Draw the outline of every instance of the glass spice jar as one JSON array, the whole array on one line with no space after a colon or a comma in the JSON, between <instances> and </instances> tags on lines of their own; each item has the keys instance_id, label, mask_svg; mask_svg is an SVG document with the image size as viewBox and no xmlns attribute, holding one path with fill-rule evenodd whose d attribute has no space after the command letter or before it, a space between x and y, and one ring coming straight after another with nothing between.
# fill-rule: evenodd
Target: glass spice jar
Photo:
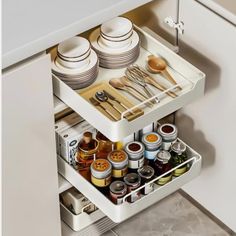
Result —
<instances>
[{"instance_id":1,"label":"glass spice jar","mask_svg":"<svg viewBox=\"0 0 236 236\"><path fill-rule=\"evenodd\" d=\"M83 135L83 139L79 142L78 146L77 157L76 155L77 165L76 169L77 168L79 173L85 178L89 181L91 176L90 167L91 163L96 159L96 155L98 147L98 141L92 138L92 133L88 132L85 132Z\"/></svg>"},{"instance_id":2,"label":"glass spice jar","mask_svg":"<svg viewBox=\"0 0 236 236\"><path fill-rule=\"evenodd\" d=\"M126 195L127 191L127 185L122 181L115 181L111 183L109 188L110 190L110 198L113 203L117 205L121 204L123 200L123 197Z\"/></svg>"},{"instance_id":3,"label":"glass spice jar","mask_svg":"<svg viewBox=\"0 0 236 236\"><path fill-rule=\"evenodd\" d=\"M122 178L127 174L128 170L128 155L122 150L117 150L110 152L108 155L108 160L112 165L112 177L116 179Z\"/></svg>"},{"instance_id":4,"label":"glass spice jar","mask_svg":"<svg viewBox=\"0 0 236 236\"><path fill-rule=\"evenodd\" d=\"M162 149L168 151L170 150L171 144L175 142L177 139L178 131L176 126L172 124L166 123L167 124L162 124L158 129L158 133L161 135L162 139Z\"/></svg>"},{"instance_id":5,"label":"glass spice jar","mask_svg":"<svg viewBox=\"0 0 236 236\"><path fill-rule=\"evenodd\" d=\"M173 167L175 167L183 163L187 160L186 145L178 141L171 145L171 153L170 151L171 157L170 162L171 162ZM187 164L184 165L178 168L173 171L173 175L177 177L183 174L187 171Z\"/></svg>"},{"instance_id":6,"label":"glass spice jar","mask_svg":"<svg viewBox=\"0 0 236 236\"><path fill-rule=\"evenodd\" d=\"M137 172L138 168L142 167L144 164L144 145L140 142L136 141L132 141L132 142L127 143L124 149L125 151L128 155L129 160L128 163L129 171L132 172Z\"/></svg>"},{"instance_id":7,"label":"glass spice jar","mask_svg":"<svg viewBox=\"0 0 236 236\"><path fill-rule=\"evenodd\" d=\"M168 151L162 150L157 155L157 157L154 164L155 175L158 176L162 175L163 174L172 169L172 166L170 162L171 155L170 154ZM156 181L157 184L159 185L163 185L170 181L172 178L172 173L168 173L170 174L165 175Z\"/></svg>"},{"instance_id":8,"label":"glass spice jar","mask_svg":"<svg viewBox=\"0 0 236 236\"><path fill-rule=\"evenodd\" d=\"M97 159L106 159L109 153L114 150L115 143L111 141L100 132L98 130L96 137L97 141L98 139L99 144L97 154Z\"/></svg>"},{"instance_id":9,"label":"glass spice jar","mask_svg":"<svg viewBox=\"0 0 236 236\"><path fill-rule=\"evenodd\" d=\"M127 186L127 193L130 193L140 187L141 183L141 177L136 173L129 173L124 177L124 181ZM127 196L127 201L132 203L139 199L141 196L141 191L139 190L133 193L128 197Z\"/></svg>"},{"instance_id":10,"label":"glass spice jar","mask_svg":"<svg viewBox=\"0 0 236 236\"><path fill-rule=\"evenodd\" d=\"M90 169L91 167L91 181L99 190L105 194L107 194L109 189L108 186L110 185L111 181L112 167L109 161L105 159L97 159L91 164Z\"/></svg>"},{"instance_id":11,"label":"glass spice jar","mask_svg":"<svg viewBox=\"0 0 236 236\"><path fill-rule=\"evenodd\" d=\"M143 134L142 141L143 145L144 143L145 149L144 155L145 157L145 164L149 165L153 167L154 162L156 158L157 153L159 152L162 144L162 137L158 134L154 132L151 132L144 135Z\"/></svg>"},{"instance_id":12,"label":"glass spice jar","mask_svg":"<svg viewBox=\"0 0 236 236\"><path fill-rule=\"evenodd\" d=\"M147 184L144 188L141 189L142 194L146 195L148 194L154 190L154 183L146 184L149 182L153 179L155 171L154 170L151 166L146 165L142 167L143 168L138 169L138 173L141 178L141 183L142 185Z\"/></svg>"}]
</instances>

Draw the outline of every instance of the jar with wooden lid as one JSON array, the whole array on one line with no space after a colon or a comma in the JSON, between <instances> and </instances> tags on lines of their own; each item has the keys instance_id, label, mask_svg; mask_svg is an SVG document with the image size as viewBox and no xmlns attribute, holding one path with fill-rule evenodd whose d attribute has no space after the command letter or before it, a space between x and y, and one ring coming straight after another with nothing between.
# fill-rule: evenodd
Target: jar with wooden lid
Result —
<instances>
[{"instance_id":1,"label":"jar with wooden lid","mask_svg":"<svg viewBox=\"0 0 236 236\"><path fill-rule=\"evenodd\" d=\"M158 132L162 138L162 149L168 151L169 151L172 144L173 143L177 140L178 132L178 130L176 126L172 124L167 123L159 126L158 131Z\"/></svg>"},{"instance_id":2,"label":"jar with wooden lid","mask_svg":"<svg viewBox=\"0 0 236 236\"><path fill-rule=\"evenodd\" d=\"M132 172L137 172L138 169L144 165L144 145L140 142L136 141L132 141L132 142L127 143L124 149L125 151L128 155L129 160L128 163L129 171Z\"/></svg>"},{"instance_id":3,"label":"jar with wooden lid","mask_svg":"<svg viewBox=\"0 0 236 236\"><path fill-rule=\"evenodd\" d=\"M91 163L96 159L96 155L98 147L98 141L92 138L92 133L90 132L85 132L82 139L79 143L78 146L78 150L76 158L77 162L77 168L80 174L89 181L91 176L90 167Z\"/></svg>"},{"instance_id":4,"label":"jar with wooden lid","mask_svg":"<svg viewBox=\"0 0 236 236\"><path fill-rule=\"evenodd\" d=\"M187 160L186 145L178 141L171 145L171 150L170 155L171 153L171 157L170 161L173 167L175 167L183 163ZM184 165L178 168L173 171L173 175L177 177L183 174L187 171L187 164Z\"/></svg>"},{"instance_id":5,"label":"jar with wooden lid","mask_svg":"<svg viewBox=\"0 0 236 236\"><path fill-rule=\"evenodd\" d=\"M96 137L96 138L99 143L97 154L97 159L102 159L102 158L106 159L109 153L114 150L115 144L115 143L111 141L105 136L100 132L98 130Z\"/></svg>"},{"instance_id":6,"label":"jar with wooden lid","mask_svg":"<svg viewBox=\"0 0 236 236\"><path fill-rule=\"evenodd\" d=\"M114 179L118 179L122 178L127 174L128 170L128 157L127 153L122 150L115 150L111 152L110 152L108 156L108 160L112 165L112 176Z\"/></svg>"},{"instance_id":7,"label":"jar with wooden lid","mask_svg":"<svg viewBox=\"0 0 236 236\"><path fill-rule=\"evenodd\" d=\"M172 169L172 166L170 162L171 155L168 151L162 150L157 155L157 157L154 164L155 175L158 176L159 176L163 174ZM155 182L159 185L163 185L170 181L171 181L172 177L172 172L170 172L159 179Z\"/></svg>"},{"instance_id":8,"label":"jar with wooden lid","mask_svg":"<svg viewBox=\"0 0 236 236\"><path fill-rule=\"evenodd\" d=\"M109 190L108 186L110 185L112 176L112 168L111 164L108 160L104 159L97 159L91 164L90 169L91 167L91 182L101 191L105 194L106 194L110 191Z\"/></svg>"}]
</instances>

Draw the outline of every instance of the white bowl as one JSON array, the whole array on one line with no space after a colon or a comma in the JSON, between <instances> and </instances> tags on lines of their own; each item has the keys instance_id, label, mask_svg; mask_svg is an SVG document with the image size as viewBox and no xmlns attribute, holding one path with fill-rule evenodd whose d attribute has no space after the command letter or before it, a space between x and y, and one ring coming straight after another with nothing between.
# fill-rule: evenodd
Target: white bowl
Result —
<instances>
[{"instance_id":1,"label":"white bowl","mask_svg":"<svg viewBox=\"0 0 236 236\"><path fill-rule=\"evenodd\" d=\"M129 45L131 43L132 39L132 34L129 34L131 35L127 38L123 40L117 41L107 39L102 36L104 35L100 35L99 41L104 45L111 48L122 48Z\"/></svg>"},{"instance_id":2,"label":"white bowl","mask_svg":"<svg viewBox=\"0 0 236 236\"><path fill-rule=\"evenodd\" d=\"M102 34L108 39L113 38L118 38L126 36L133 28L133 24L132 23L129 19L122 17L117 17L113 19L102 24L100 29Z\"/></svg>"},{"instance_id":3,"label":"white bowl","mask_svg":"<svg viewBox=\"0 0 236 236\"><path fill-rule=\"evenodd\" d=\"M88 65L89 61L89 57L90 53L87 57L81 60L76 61L72 61L66 60L63 58L62 58L58 55L56 59L59 64L67 68L74 69L80 69Z\"/></svg>"},{"instance_id":4,"label":"white bowl","mask_svg":"<svg viewBox=\"0 0 236 236\"><path fill-rule=\"evenodd\" d=\"M87 56L90 52L90 44L88 40L82 37L76 36L75 36L63 42L58 45L57 51L61 58L66 60L69 61L77 61L87 57Z\"/></svg>"}]
</instances>

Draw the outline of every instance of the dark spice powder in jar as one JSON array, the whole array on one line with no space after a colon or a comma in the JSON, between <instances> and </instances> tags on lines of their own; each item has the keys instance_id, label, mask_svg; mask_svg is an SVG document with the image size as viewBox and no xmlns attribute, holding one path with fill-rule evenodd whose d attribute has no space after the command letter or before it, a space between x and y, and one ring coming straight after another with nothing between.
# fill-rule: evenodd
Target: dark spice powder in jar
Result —
<instances>
[{"instance_id":1,"label":"dark spice powder in jar","mask_svg":"<svg viewBox=\"0 0 236 236\"><path fill-rule=\"evenodd\" d=\"M167 125L165 126L164 126L161 128L164 133L172 133L174 131L173 127L172 127L168 125Z\"/></svg>"},{"instance_id":2,"label":"dark spice powder in jar","mask_svg":"<svg viewBox=\"0 0 236 236\"><path fill-rule=\"evenodd\" d=\"M141 149L139 148L141 148L139 144L135 143L133 143L129 145L128 148L132 151L137 151Z\"/></svg>"}]
</instances>

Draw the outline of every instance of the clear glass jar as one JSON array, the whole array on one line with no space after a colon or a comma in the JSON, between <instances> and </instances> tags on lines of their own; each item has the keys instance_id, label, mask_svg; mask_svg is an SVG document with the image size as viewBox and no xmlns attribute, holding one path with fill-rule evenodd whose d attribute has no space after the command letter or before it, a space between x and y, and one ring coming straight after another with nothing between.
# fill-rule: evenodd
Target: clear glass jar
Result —
<instances>
[{"instance_id":1,"label":"clear glass jar","mask_svg":"<svg viewBox=\"0 0 236 236\"><path fill-rule=\"evenodd\" d=\"M172 169L172 166L170 162L171 155L170 154L168 151L162 150L157 155L157 157L154 164L155 175L158 176L162 175L163 174ZM169 174L165 175L156 181L157 184L159 185L163 185L170 181L171 181L172 177L172 173L167 173Z\"/></svg>"},{"instance_id":2,"label":"clear glass jar","mask_svg":"<svg viewBox=\"0 0 236 236\"><path fill-rule=\"evenodd\" d=\"M183 143L176 141L178 142L173 143L171 147L171 153L170 151L171 157L170 162L171 162L173 167L175 167L183 163L187 160L186 145L183 144ZM173 171L173 175L177 177L183 174L187 171L187 164L184 165L178 168Z\"/></svg>"},{"instance_id":3,"label":"clear glass jar","mask_svg":"<svg viewBox=\"0 0 236 236\"><path fill-rule=\"evenodd\" d=\"M124 181L127 186L127 193L131 193L134 190L140 187L141 183L141 178L138 174L134 173L130 173L128 174L124 177ZM135 192L128 197L127 200L129 202L134 202L140 198L141 196L141 192L140 190L136 192Z\"/></svg>"},{"instance_id":4,"label":"clear glass jar","mask_svg":"<svg viewBox=\"0 0 236 236\"><path fill-rule=\"evenodd\" d=\"M117 205L121 204L122 202L123 197L127 194L127 185L122 181L115 181L113 182L112 182L109 188L110 188L110 198L113 203Z\"/></svg>"},{"instance_id":5,"label":"clear glass jar","mask_svg":"<svg viewBox=\"0 0 236 236\"><path fill-rule=\"evenodd\" d=\"M107 138L100 132L98 130L96 137L97 141L98 139L99 144L97 152L97 155L96 155L98 159L106 159L109 153L114 150L115 143L111 141Z\"/></svg>"}]
</instances>

